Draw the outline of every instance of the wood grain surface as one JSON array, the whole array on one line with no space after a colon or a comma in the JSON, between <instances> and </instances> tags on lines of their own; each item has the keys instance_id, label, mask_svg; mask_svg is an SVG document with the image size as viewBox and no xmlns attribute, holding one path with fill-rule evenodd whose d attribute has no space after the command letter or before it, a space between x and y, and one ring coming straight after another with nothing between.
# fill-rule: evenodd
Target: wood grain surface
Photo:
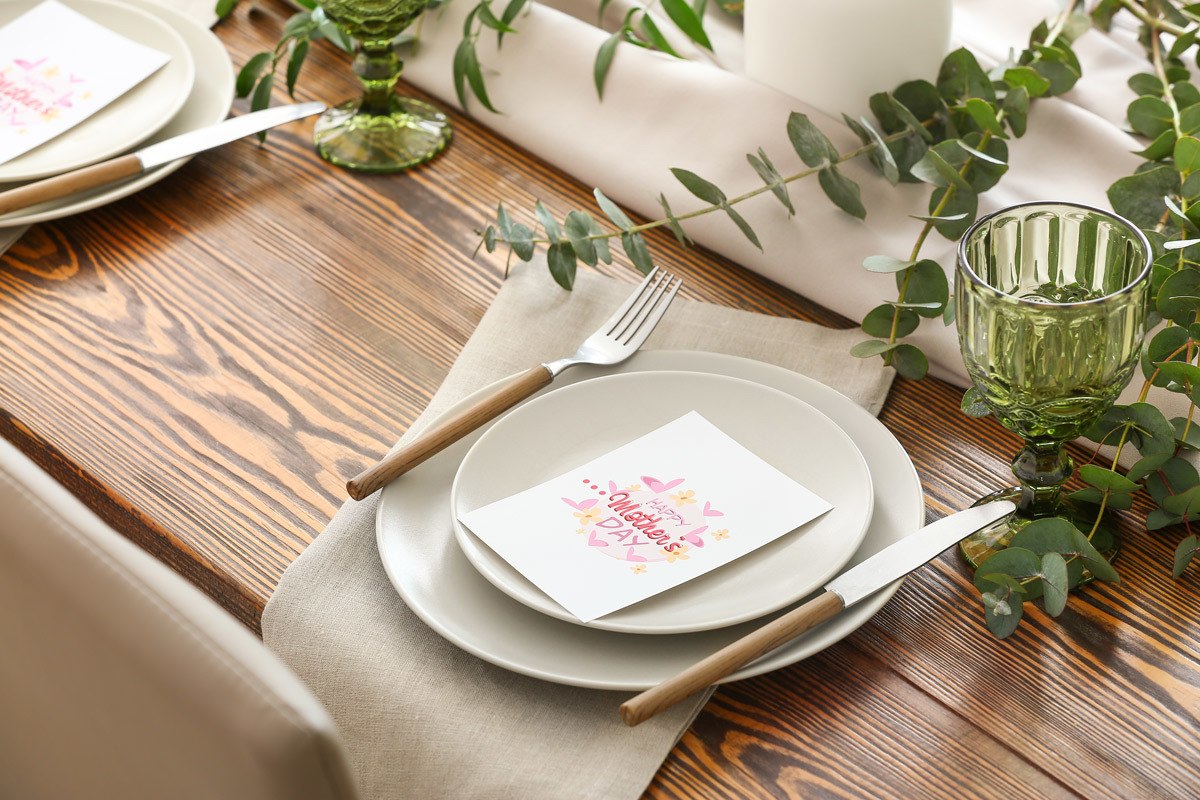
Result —
<instances>
[{"instance_id":1,"label":"wood grain surface","mask_svg":"<svg viewBox=\"0 0 1200 800\"><path fill-rule=\"evenodd\" d=\"M520 209L540 198L558 214L590 203L590 189L456 113L454 143L433 165L399 176L362 176L326 165L311 152L311 121L274 132L266 149L246 140L198 157L168 180L111 206L35 228L0 261L0 430L115 527L187 576L252 628L283 570L321 530L342 502L345 479L379 460L429 400L502 281L500 256L472 257L478 228L499 198ZM1179 531L1148 533L1126 524L1120 585L1098 585L1073 596L1063 616L1051 621L1031 605L1019 633L1000 643L986 633L967 573L950 553L914 576L876 618L842 643L788 669L722 688L668 758L646 795L653 798L998 797L1196 798L1200 791L1200 575L1170 579L1171 556ZM896 383L881 418L910 452L924 481L931 520L1004 483L1016 441L991 422L967 419L957 411L960 391L934 380ZM852 323L705 251L679 251L669 233L656 232L650 244L683 277L687 297L846 328ZM267 0L253 16L242 11L216 29L238 64L273 41L290 10L278 0ZM340 100L356 90L343 56L315 46L297 99ZM633 271L618 264L604 270L634 283Z\"/></svg>"}]
</instances>

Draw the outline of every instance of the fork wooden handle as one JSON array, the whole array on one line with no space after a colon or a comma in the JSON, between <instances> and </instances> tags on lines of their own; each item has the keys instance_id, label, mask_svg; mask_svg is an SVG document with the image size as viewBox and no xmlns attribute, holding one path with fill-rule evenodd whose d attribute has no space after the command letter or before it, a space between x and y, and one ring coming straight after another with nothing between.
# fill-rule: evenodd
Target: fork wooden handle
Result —
<instances>
[{"instance_id":1,"label":"fork wooden handle","mask_svg":"<svg viewBox=\"0 0 1200 800\"><path fill-rule=\"evenodd\" d=\"M732 643L677 675L634 697L620 706L621 719L629 726L635 726L688 697L730 675L742 666L776 648L843 611L845 606L840 596L830 591L826 591L814 599Z\"/></svg>"},{"instance_id":2,"label":"fork wooden handle","mask_svg":"<svg viewBox=\"0 0 1200 800\"><path fill-rule=\"evenodd\" d=\"M549 384L553 377L544 365L538 365L500 385L490 394L438 424L347 483L347 492L354 500L362 500L392 481Z\"/></svg>"}]
</instances>

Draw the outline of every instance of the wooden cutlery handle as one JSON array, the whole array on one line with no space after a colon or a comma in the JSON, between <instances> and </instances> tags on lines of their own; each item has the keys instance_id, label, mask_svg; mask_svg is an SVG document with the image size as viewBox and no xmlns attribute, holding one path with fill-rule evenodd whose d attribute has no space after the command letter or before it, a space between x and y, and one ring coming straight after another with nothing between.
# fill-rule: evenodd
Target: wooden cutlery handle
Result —
<instances>
[{"instance_id":1,"label":"wooden cutlery handle","mask_svg":"<svg viewBox=\"0 0 1200 800\"><path fill-rule=\"evenodd\" d=\"M142 173L142 163L134 153L120 157L28 184L0 193L0 216L44 202L60 198Z\"/></svg>"},{"instance_id":2,"label":"wooden cutlery handle","mask_svg":"<svg viewBox=\"0 0 1200 800\"><path fill-rule=\"evenodd\" d=\"M426 431L417 438L348 482L346 491L354 500L361 500L507 410L549 384L552 379L550 372L541 364L508 381L477 402Z\"/></svg>"},{"instance_id":3,"label":"wooden cutlery handle","mask_svg":"<svg viewBox=\"0 0 1200 800\"><path fill-rule=\"evenodd\" d=\"M736 641L673 677L621 704L620 713L623 720L628 726L635 726L672 706L698 691L718 682L751 661L767 653L843 611L845 607L841 597L827 590L823 594Z\"/></svg>"}]
</instances>

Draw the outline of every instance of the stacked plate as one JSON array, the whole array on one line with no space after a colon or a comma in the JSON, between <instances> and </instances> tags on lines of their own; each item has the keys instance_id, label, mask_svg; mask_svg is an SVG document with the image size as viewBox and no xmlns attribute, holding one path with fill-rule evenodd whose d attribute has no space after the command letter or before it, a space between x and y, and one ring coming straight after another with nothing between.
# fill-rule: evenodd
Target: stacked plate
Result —
<instances>
[{"instance_id":1,"label":"stacked plate","mask_svg":"<svg viewBox=\"0 0 1200 800\"><path fill-rule=\"evenodd\" d=\"M377 540L382 562L395 588L415 613L450 642L490 662L522 674L564 684L612 690L640 690L655 685L798 604L840 572L924 525L924 498L915 470L903 448L877 419L835 390L786 369L745 359L701 352L645 351L614 369L577 368L562 375L553 387L426 462L384 490L378 510ZM834 510L760 549L671 590L586 624L580 623L456 521L459 515L544 481L630 441L694 409L753 452L833 504ZM867 620L896 592L897 583L823 626L773 652L731 676L733 681L794 663L843 638ZM473 401L474 395L447 412L448 416Z\"/></svg>"},{"instance_id":2,"label":"stacked plate","mask_svg":"<svg viewBox=\"0 0 1200 800\"><path fill-rule=\"evenodd\" d=\"M129 150L223 121L233 100L235 75L226 49L212 33L177 10L154 0L61 0L67 6L120 35L170 55L169 63L111 104L63 134L22 155L0 165L0 191L111 158ZM185 158L145 172L135 178L0 216L0 229L57 219L101 206L132 194L163 179L187 162ZM41 0L0 0L0 27L37 6Z\"/></svg>"}]
</instances>

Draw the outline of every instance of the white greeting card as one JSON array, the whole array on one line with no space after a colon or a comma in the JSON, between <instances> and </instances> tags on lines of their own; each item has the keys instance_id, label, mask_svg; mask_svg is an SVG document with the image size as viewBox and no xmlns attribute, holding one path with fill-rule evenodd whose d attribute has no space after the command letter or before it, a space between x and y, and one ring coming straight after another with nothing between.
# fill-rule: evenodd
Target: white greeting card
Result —
<instances>
[{"instance_id":1,"label":"white greeting card","mask_svg":"<svg viewBox=\"0 0 1200 800\"><path fill-rule=\"evenodd\" d=\"M167 55L119 35L54 0L46 0L0 29L0 164L10 160L59 135L96 113L161 68L170 59Z\"/></svg>"},{"instance_id":2,"label":"white greeting card","mask_svg":"<svg viewBox=\"0 0 1200 800\"><path fill-rule=\"evenodd\" d=\"M694 411L664 426L550 481L460 516L460 521L533 583L580 620L587 622L669 589L726 564L774 540L832 509L831 505L746 449Z\"/></svg>"}]
</instances>

